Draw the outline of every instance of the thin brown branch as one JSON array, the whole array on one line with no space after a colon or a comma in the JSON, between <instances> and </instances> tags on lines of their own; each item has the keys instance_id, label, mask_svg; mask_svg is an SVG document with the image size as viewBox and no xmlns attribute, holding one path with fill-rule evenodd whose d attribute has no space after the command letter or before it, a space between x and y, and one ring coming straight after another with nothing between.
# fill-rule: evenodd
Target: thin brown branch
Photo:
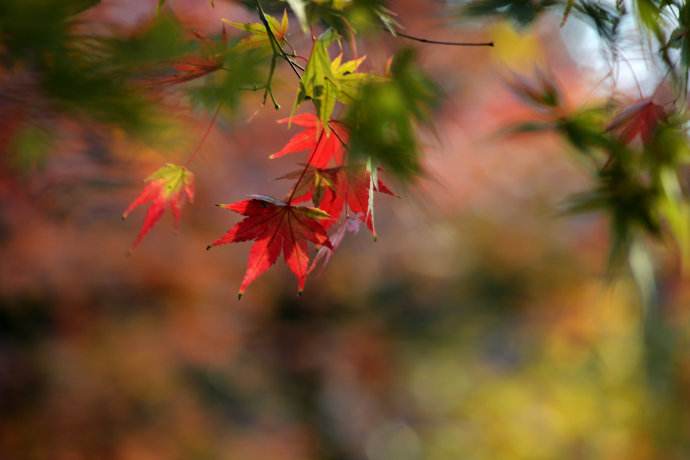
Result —
<instances>
[{"instance_id":1,"label":"thin brown branch","mask_svg":"<svg viewBox=\"0 0 690 460\"><path fill-rule=\"evenodd\" d=\"M297 64L289 57L275 36L271 28L262 6L259 0L255 0L256 8L259 14L259 17L266 31L274 53L280 55L289 65L292 70L299 79L302 79L298 69L304 71L304 67Z\"/></svg>"},{"instance_id":2,"label":"thin brown branch","mask_svg":"<svg viewBox=\"0 0 690 460\"><path fill-rule=\"evenodd\" d=\"M403 33L399 31L395 31L394 36L398 36L406 39L423 43L430 44L449 46L474 47L494 47L494 41L488 42L466 42L446 41L427 39L427 38L415 36Z\"/></svg>"}]
</instances>

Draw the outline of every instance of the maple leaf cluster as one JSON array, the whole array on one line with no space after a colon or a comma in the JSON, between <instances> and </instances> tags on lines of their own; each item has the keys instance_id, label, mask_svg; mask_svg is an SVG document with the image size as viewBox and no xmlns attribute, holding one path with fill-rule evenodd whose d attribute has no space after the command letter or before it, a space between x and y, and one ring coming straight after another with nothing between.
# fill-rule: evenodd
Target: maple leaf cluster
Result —
<instances>
[{"instance_id":1,"label":"maple leaf cluster","mask_svg":"<svg viewBox=\"0 0 690 460\"><path fill-rule=\"evenodd\" d=\"M376 239L374 215L374 192L394 194L379 178L379 171L364 163L346 164L347 129L338 121L330 121L331 130L327 132L316 115L306 113L277 121L281 124L289 122L305 129L292 137L283 148L269 157L273 159L288 155L309 152L307 161L303 168L280 178L295 180L289 196L282 200L262 195L253 195L248 199L218 206L245 217L207 248L237 242L254 241L249 254L247 269L238 292L240 299L250 284L275 263L282 252L287 265L297 278L298 292L302 292L308 275L314 270L318 261L327 262L332 252L342 241L345 231L356 232L359 227L353 222L362 221ZM166 207L170 208L177 225L180 218L181 207L187 201L194 200L193 175L186 167L169 163L154 173L147 179L149 183L123 214L124 219L138 206L150 203L141 229L132 246L136 247L162 216ZM310 265L308 242L321 249L320 256ZM335 243L329 237L328 230L337 225ZM310 201L314 206L305 206Z\"/></svg>"},{"instance_id":2,"label":"maple leaf cluster","mask_svg":"<svg viewBox=\"0 0 690 460\"><path fill-rule=\"evenodd\" d=\"M253 240L246 272L238 293L240 298L251 283L277 261L281 251L287 265L297 278L298 292L302 293L308 274L315 268L316 263L311 264L307 246L309 242L321 250L319 260L326 262L342 239L343 229L353 229L352 219L363 221L376 238L374 219L374 192L392 193L378 177L378 172L365 164L346 164L347 129L335 120L328 122L331 128L328 132L315 114L301 114L288 119L281 119L278 123L290 122L304 129L290 139L282 149L269 157L273 159L309 151L307 162L302 169L286 175L280 179L295 179L290 194L283 200L254 194L250 199L219 206L246 217L208 247ZM334 232L339 236L334 244L326 232L337 224L341 226ZM314 206L306 206L301 204L310 201Z\"/></svg>"},{"instance_id":3,"label":"maple leaf cluster","mask_svg":"<svg viewBox=\"0 0 690 460\"><path fill-rule=\"evenodd\" d=\"M296 276L299 294L303 291L307 277L316 267L326 264L347 233L356 233L363 223L375 238L374 196L376 192L393 195L391 191L379 178L380 169L371 158L348 155L349 130L344 123L332 117L337 104L347 105L355 101L362 86L374 82L381 83L386 79L358 71L365 58L361 57L345 61L341 54L331 59L328 48L340 38L330 29L314 41L310 57L301 73L282 48L287 43L288 19L285 13L280 21L259 10L261 22L245 24L224 19L223 23L248 34L234 45L236 49L273 53L269 80L265 86L264 101L269 94L276 105L270 86L276 59L280 57L288 62L300 79L295 108L307 101L313 104L315 113L304 113L278 120L278 124L287 124L303 128L280 149L268 157L274 159L297 154L307 155L299 169L279 178L293 181L288 193L282 199L261 195L252 195L246 199L218 206L243 216L242 220L206 248L237 242L253 241L249 254L247 268L238 293L240 299L249 285L274 264L282 253L287 266ZM162 216L166 208L170 208L177 224L182 204L193 199L193 174L184 166L168 164L147 178L148 185L126 210L123 217L139 206L149 204L144 223L132 246L136 247ZM185 56L172 63L170 74L151 81L160 85L177 85L223 70L224 47L206 47L205 56ZM315 257L310 257L310 246L318 250Z\"/></svg>"}]
</instances>

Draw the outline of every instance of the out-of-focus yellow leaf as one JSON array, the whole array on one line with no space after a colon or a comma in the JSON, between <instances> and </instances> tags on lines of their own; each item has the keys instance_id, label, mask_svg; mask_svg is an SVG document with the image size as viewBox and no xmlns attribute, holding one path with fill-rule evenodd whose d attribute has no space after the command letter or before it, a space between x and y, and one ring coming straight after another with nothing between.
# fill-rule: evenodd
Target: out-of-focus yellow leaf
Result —
<instances>
[{"instance_id":1,"label":"out-of-focus yellow leaf","mask_svg":"<svg viewBox=\"0 0 690 460\"><path fill-rule=\"evenodd\" d=\"M496 46L491 51L493 58L498 61L517 71L522 71L531 70L536 65L542 64L543 57L542 48L534 29L527 29L523 31L518 30L506 20L493 26L491 32L491 36Z\"/></svg>"}]
</instances>

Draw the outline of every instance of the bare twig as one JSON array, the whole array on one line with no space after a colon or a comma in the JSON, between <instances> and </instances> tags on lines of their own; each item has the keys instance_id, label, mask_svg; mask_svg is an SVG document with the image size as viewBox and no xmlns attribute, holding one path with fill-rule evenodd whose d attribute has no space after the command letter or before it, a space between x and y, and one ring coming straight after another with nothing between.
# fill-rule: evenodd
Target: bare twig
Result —
<instances>
[{"instance_id":1,"label":"bare twig","mask_svg":"<svg viewBox=\"0 0 690 460\"><path fill-rule=\"evenodd\" d=\"M398 36L406 39L423 43L430 44L450 46L475 47L493 47L495 42L466 42L446 41L434 40L407 34L401 32L396 30L394 36Z\"/></svg>"}]
</instances>

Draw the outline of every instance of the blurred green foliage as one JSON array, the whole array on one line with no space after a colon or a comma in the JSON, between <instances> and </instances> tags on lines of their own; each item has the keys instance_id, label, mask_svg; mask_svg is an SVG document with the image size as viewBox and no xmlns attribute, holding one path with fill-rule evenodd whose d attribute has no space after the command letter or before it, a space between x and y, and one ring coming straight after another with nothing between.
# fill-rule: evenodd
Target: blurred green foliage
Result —
<instances>
[{"instance_id":1,"label":"blurred green foliage","mask_svg":"<svg viewBox=\"0 0 690 460\"><path fill-rule=\"evenodd\" d=\"M655 0L635 0L629 9L625 2L608 3L585 0L562 2L501 2L475 0L464 3L460 14L471 17L485 17L504 16L523 26L528 26L548 10L562 12L562 25L574 14L593 28L601 39L604 50L615 62L631 37L621 37L620 25L624 20L632 18L645 36L636 35L640 48L645 51L650 62L658 62L663 69L654 93L625 105L611 97L608 101L593 107L568 107L553 78L538 72L533 83L516 76L510 85L516 94L535 109L539 119L526 122L515 128L518 132L553 131L583 156L594 185L592 189L574 196L567 205L568 210L576 212L599 210L607 214L611 221L612 261L628 260L638 240L648 237L659 241L670 235L674 239L686 266L690 258L690 202L685 178L690 150L687 109L688 67L685 42L689 28L686 2Z\"/></svg>"},{"instance_id":2,"label":"blurred green foliage","mask_svg":"<svg viewBox=\"0 0 690 460\"><path fill-rule=\"evenodd\" d=\"M164 9L127 36L82 31L77 14L99 2L48 0L9 0L0 4L0 35L2 42L0 57L7 68L36 82L35 87L12 97L18 99L18 104L39 105L44 109L42 119L67 115L85 122L93 121L121 128L130 135L154 144L161 142L161 136L173 122L156 92L168 84L180 84L216 72L223 75L211 75L204 87L192 86L191 91L194 99L213 110L221 102L229 108L236 107L241 92L260 84L258 74L266 60L254 52L238 52L221 37L203 41L185 30L176 18ZM216 68L179 75L180 63L194 55L201 55L218 63ZM40 121L44 136L51 135L50 123ZM13 145L20 150L24 144L18 140ZM28 150L24 156L34 156Z\"/></svg>"},{"instance_id":3,"label":"blurred green foliage","mask_svg":"<svg viewBox=\"0 0 690 460\"><path fill-rule=\"evenodd\" d=\"M647 236L658 240L669 234L674 238L685 259L689 256L690 220L690 202L681 185L683 173L690 159L690 147L685 126L685 115L678 113L672 115L650 100L644 100L622 110L607 106L592 107L568 111L557 102L563 99L556 85L539 73L533 83L519 78L511 85L514 91L539 111L547 120L540 122L529 122L513 127L515 132L534 132L543 130L556 132L583 157L584 163L592 175L594 186L591 190L574 195L566 204L566 212L584 212L601 211L610 217L612 242L611 263L617 263L626 260L636 239Z\"/></svg>"},{"instance_id":4,"label":"blurred green foliage","mask_svg":"<svg viewBox=\"0 0 690 460\"><path fill-rule=\"evenodd\" d=\"M65 111L77 116L83 115L102 122L115 124L135 134L142 134L148 129L147 122L153 118L156 108L131 82L132 73L141 66L180 55L190 49L183 44L179 26L170 18L160 18L140 34L129 38L109 38L83 35L75 32L74 15L97 2L36 0L24 1L8 0L0 8L0 34L3 40L2 58L15 68L23 68L37 79L41 93L21 95L27 98L45 99L58 111Z\"/></svg>"},{"instance_id":5,"label":"blurred green foliage","mask_svg":"<svg viewBox=\"0 0 690 460\"><path fill-rule=\"evenodd\" d=\"M364 85L361 89L359 98L348 108L345 121L351 132L349 148L353 155L365 158L369 157L389 171L401 178L409 180L421 172L421 152L416 133L417 125L428 124L434 108L440 103L441 97L439 90L415 65L415 54L410 48L399 52L393 59L390 77L384 81L372 82Z\"/></svg>"},{"instance_id":6,"label":"blurred green foliage","mask_svg":"<svg viewBox=\"0 0 690 460\"><path fill-rule=\"evenodd\" d=\"M212 73L202 85L190 87L190 95L194 101L211 111L220 106L229 109L236 109L240 102L241 94L246 91L254 91L265 87L265 78L263 70L268 60L267 56L259 50L237 50L234 46L229 46L217 54L216 58L223 71Z\"/></svg>"},{"instance_id":7,"label":"blurred green foliage","mask_svg":"<svg viewBox=\"0 0 690 460\"><path fill-rule=\"evenodd\" d=\"M69 25L74 16L88 8L97 4L100 0L66 0L62 1L48 0L5 0L0 6L0 34L2 34L3 54L11 60L34 59L43 59L45 53L56 52L63 52L69 37Z\"/></svg>"},{"instance_id":8,"label":"blurred green foliage","mask_svg":"<svg viewBox=\"0 0 690 460\"><path fill-rule=\"evenodd\" d=\"M49 154L50 150L53 147L51 135L39 127L31 126L27 126L14 136L8 149L10 156L10 163L13 168L23 173L28 173L36 168L41 166Z\"/></svg>"}]
</instances>

